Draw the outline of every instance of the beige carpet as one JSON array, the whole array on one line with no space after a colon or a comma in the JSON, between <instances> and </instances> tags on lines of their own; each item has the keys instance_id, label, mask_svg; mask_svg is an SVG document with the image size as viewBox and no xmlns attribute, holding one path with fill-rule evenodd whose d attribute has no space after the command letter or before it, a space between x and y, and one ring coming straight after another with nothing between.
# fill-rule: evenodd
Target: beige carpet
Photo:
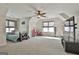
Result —
<instances>
[{"instance_id":1,"label":"beige carpet","mask_svg":"<svg viewBox=\"0 0 79 59\"><path fill-rule=\"evenodd\" d=\"M0 52L8 52L9 55L71 55L68 53L64 52L64 50L61 44L60 39L56 38L42 37L38 36L40 37L34 37L30 39L26 40L24 40L21 42L16 43L8 42L8 44L6 46L2 47L0 47Z\"/></svg>"}]
</instances>

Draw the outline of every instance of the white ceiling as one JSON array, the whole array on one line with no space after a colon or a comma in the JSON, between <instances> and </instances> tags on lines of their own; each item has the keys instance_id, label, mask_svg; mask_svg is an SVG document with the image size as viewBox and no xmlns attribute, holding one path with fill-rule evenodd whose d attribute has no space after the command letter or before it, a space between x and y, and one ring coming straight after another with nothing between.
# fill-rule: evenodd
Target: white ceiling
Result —
<instances>
[{"instance_id":1,"label":"white ceiling","mask_svg":"<svg viewBox=\"0 0 79 59\"><path fill-rule=\"evenodd\" d=\"M31 5L37 8L38 7L40 7L44 9L44 12L48 13L46 15L46 16L51 17L52 17L52 18L57 16L59 13L63 13L63 12L71 16L77 16L78 18L79 14L79 4L75 3L76 4L72 3L71 4L65 3L67 4L61 3L43 3L45 4L41 3L34 3L36 4L30 3L24 3L26 4L22 3L13 3L7 4L8 3L4 4L0 4L2 6L4 6L8 8L9 9L7 13L7 16L14 17L24 17L31 16L35 13L33 12L31 12L32 9L32 11L34 10L30 7L28 6ZM29 11L29 10L30 10L30 11Z\"/></svg>"}]
</instances>

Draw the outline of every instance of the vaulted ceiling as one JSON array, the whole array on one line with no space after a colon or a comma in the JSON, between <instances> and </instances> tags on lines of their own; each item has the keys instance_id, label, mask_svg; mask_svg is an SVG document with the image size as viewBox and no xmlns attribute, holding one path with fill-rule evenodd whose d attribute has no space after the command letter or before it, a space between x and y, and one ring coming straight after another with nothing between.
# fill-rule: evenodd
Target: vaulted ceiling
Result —
<instances>
[{"instance_id":1,"label":"vaulted ceiling","mask_svg":"<svg viewBox=\"0 0 79 59\"><path fill-rule=\"evenodd\" d=\"M40 7L44 9L44 12L46 12L46 16L49 17L53 17L51 18L55 17L61 13L65 13L70 16L74 16L78 17L79 15L79 4L77 3L70 3L72 4L68 3L34 3L36 4L32 3L9 3L11 4L6 3L4 4L0 4L0 6L6 6L4 7L8 8L7 16L14 17L26 17L34 15L34 10L28 5L31 5L35 7L36 8Z\"/></svg>"}]
</instances>

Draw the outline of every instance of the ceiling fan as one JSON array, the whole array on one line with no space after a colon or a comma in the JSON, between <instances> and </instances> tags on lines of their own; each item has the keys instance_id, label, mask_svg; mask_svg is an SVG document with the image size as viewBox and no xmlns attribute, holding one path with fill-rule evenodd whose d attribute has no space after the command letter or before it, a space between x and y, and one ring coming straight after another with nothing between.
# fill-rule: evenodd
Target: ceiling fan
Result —
<instances>
[{"instance_id":1,"label":"ceiling fan","mask_svg":"<svg viewBox=\"0 0 79 59\"><path fill-rule=\"evenodd\" d=\"M35 11L34 16L37 16L37 18L43 17L47 17L44 15L47 13L43 12L42 8L37 8L31 5L29 6ZM33 17L33 16L32 15L32 17Z\"/></svg>"}]
</instances>

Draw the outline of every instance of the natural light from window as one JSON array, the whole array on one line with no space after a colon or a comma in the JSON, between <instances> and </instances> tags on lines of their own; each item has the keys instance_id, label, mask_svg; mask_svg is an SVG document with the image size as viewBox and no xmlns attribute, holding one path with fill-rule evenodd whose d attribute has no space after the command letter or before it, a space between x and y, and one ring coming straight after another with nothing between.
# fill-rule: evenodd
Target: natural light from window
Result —
<instances>
[{"instance_id":1,"label":"natural light from window","mask_svg":"<svg viewBox=\"0 0 79 59\"><path fill-rule=\"evenodd\" d=\"M54 32L54 22L52 21L44 21L43 24L43 32Z\"/></svg>"},{"instance_id":2,"label":"natural light from window","mask_svg":"<svg viewBox=\"0 0 79 59\"><path fill-rule=\"evenodd\" d=\"M10 33L14 31L15 31L15 21L10 20L6 20L6 33L10 32Z\"/></svg>"}]
</instances>

